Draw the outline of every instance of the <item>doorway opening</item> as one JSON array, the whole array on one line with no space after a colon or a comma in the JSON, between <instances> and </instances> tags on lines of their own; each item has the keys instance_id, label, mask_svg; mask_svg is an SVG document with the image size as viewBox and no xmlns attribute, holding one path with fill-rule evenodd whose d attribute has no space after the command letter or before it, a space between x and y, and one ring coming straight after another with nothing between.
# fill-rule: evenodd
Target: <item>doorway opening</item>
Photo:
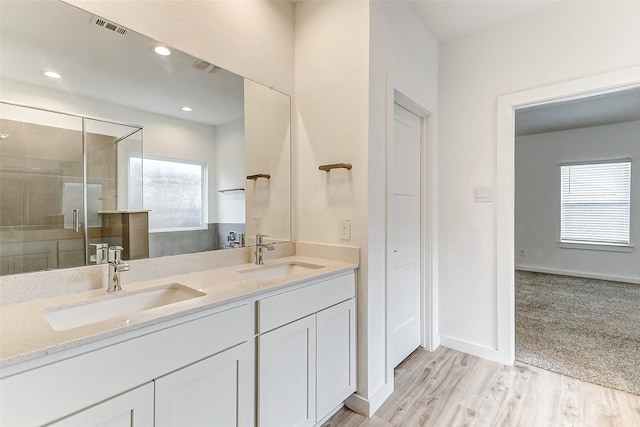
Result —
<instances>
[{"instance_id":1,"label":"doorway opening","mask_svg":"<svg viewBox=\"0 0 640 427\"><path fill-rule=\"evenodd\" d=\"M632 68L539 88L500 97L498 101L498 151L497 202L497 276L498 290L497 294L498 310L497 324L498 330L498 357L500 362L513 365L515 358L515 259L519 254L521 248L515 249L515 120L516 112L525 108L571 100L576 100L623 91L640 87L640 66Z\"/></svg>"},{"instance_id":2,"label":"doorway opening","mask_svg":"<svg viewBox=\"0 0 640 427\"><path fill-rule=\"evenodd\" d=\"M640 313L634 302L640 300L640 265L632 244L640 238L640 225L631 220L631 214L640 211L640 175L635 174L640 156L640 89L629 89L583 98L518 109L515 119L515 360L520 362L609 387L640 394L640 381L633 380L639 360L635 350L640 344L640 334L636 319Z\"/></svg>"}]
</instances>

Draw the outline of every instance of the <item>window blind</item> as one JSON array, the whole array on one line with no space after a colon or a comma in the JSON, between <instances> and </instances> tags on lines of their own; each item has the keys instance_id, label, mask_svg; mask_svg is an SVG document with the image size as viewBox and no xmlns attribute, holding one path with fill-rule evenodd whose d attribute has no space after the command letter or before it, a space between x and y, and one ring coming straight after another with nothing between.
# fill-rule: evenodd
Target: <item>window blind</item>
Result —
<instances>
[{"instance_id":1,"label":"window blind","mask_svg":"<svg viewBox=\"0 0 640 427\"><path fill-rule=\"evenodd\" d=\"M630 161L561 165L561 242L625 245L629 245L631 165Z\"/></svg>"}]
</instances>

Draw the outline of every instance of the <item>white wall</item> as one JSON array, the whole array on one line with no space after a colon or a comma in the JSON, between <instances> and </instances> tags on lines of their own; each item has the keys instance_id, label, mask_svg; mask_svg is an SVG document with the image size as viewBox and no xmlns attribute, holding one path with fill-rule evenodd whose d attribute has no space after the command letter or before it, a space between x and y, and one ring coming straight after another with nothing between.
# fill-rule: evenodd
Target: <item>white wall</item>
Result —
<instances>
[{"instance_id":1,"label":"white wall","mask_svg":"<svg viewBox=\"0 0 640 427\"><path fill-rule=\"evenodd\" d=\"M341 218L351 219L352 244L366 247L367 221L367 164L368 106L368 22L368 2L321 1L296 3L295 66L296 70L295 89L296 94L295 117L297 147L294 156L296 182L294 190L297 198L297 213L296 228L298 240L339 244L349 243L339 240L338 225ZM318 170L319 165L341 162L353 163L352 171L341 169L328 173ZM367 255L363 249L363 259Z\"/></svg>"},{"instance_id":2,"label":"white wall","mask_svg":"<svg viewBox=\"0 0 640 427\"><path fill-rule=\"evenodd\" d=\"M440 46L439 211L439 261L440 335L443 344L489 358L497 359L496 206L492 203L473 203L474 186L496 185L496 103L499 96L531 88L625 68L640 64L640 2L559 2L527 15L464 38Z\"/></svg>"},{"instance_id":3,"label":"white wall","mask_svg":"<svg viewBox=\"0 0 640 427\"><path fill-rule=\"evenodd\" d=\"M319 2L298 2L295 6L295 83L294 138L296 145L293 154L295 209L295 234L297 240L333 244L355 245L361 248L360 269L358 275L358 350L359 375L358 392L367 399L370 388L367 373L377 369L375 382L380 383L380 377L384 378L384 365L370 366L367 360L367 344L370 339L367 335L368 227L368 183L369 57L369 3L360 1L323 1ZM339 222L342 218L351 220L351 241L339 241ZM338 169L328 173L317 169L321 164L352 163L352 170ZM381 330L373 331L376 352L379 348Z\"/></svg>"},{"instance_id":4,"label":"white wall","mask_svg":"<svg viewBox=\"0 0 640 427\"><path fill-rule=\"evenodd\" d=\"M436 164L434 157L437 145L438 89L438 43L406 3L400 2L374 1L370 3L369 129L368 158L368 242L367 287L368 359L361 369L361 375L368 379L369 397L375 407L393 388L393 366L385 366L385 343L384 339L385 319L385 261L386 257L385 214L385 159L387 135L393 135L393 94L395 89L431 114L431 148L435 151L426 155L425 166L426 179L424 184L428 186L435 182ZM423 268L425 276L438 277L426 262ZM436 245L437 237L434 233L426 232ZM433 203L427 199L425 205L429 211ZM435 197L435 190L426 192ZM430 212L425 212L425 216L431 216ZM433 222L437 222L437 218L432 217Z\"/></svg>"},{"instance_id":5,"label":"white wall","mask_svg":"<svg viewBox=\"0 0 640 427\"><path fill-rule=\"evenodd\" d=\"M210 222L231 223L245 223L245 191L237 191L222 193L217 191L238 188L245 188L246 183L245 172L245 120L242 118L235 121L216 127L216 158L215 171L217 188L215 189L217 201L217 207L214 217L209 212Z\"/></svg>"},{"instance_id":6,"label":"white wall","mask_svg":"<svg viewBox=\"0 0 640 427\"><path fill-rule=\"evenodd\" d=\"M264 174L270 175L269 179L246 180L245 186L246 210L246 235L250 238L258 234L267 234L270 240L279 241L291 241L291 145L291 103L289 97L272 89L245 79L244 92L245 106L245 175Z\"/></svg>"},{"instance_id":7,"label":"white wall","mask_svg":"<svg viewBox=\"0 0 640 427\"><path fill-rule=\"evenodd\" d=\"M92 0L64 0L69 3L157 40L240 75L287 93L293 93L293 33L293 6L290 2L263 0L221 0L199 1L166 0L160 1L121 0L117 1Z\"/></svg>"},{"instance_id":8,"label":"white wall","mask_svg":"<svg viewBox=\"0 0 640 427\"><path fill-rule=\"evenodd\" d=\"M404 2L373 2L322 1L296 3L296 109L296 139L294 185L297 202L296 232L298 240L337 244L350 244L362 247L358 278L358 397L349 400L349 405L363 412L373 413L393 390L393 372L386 366L385 319L385 217L384 166L388 111L393 111L393 99L387 96L395 88L435 115L437 111L438 46L434 39ZM338 228L341 218L351 219L351 241L339 241ZM352 163L352 171L340 169L328 173L318 170L318 165L341 162Z\"/></svg>"},{"instance_id":9,"label":"white wall","mask_svg":"<svg viewBox=\"0 0 640 427\"><path fill-rule=\"evenodd\" d=\"M631 253L564 248L558 247L560 224L560 178L559 163L628 158L632 158L631 209L631 218L638 218L640 211L640 173L636 173L640 164L640 121L523 136L516 138L516 186L515 229L516 267L536 271L541 271L640 281L640 261L637 248ZM631 220L630 236L632 246L640 241L640 222ZM518 255L521 248L525 250L525 256Z\"/></svg>"}]
</instances>

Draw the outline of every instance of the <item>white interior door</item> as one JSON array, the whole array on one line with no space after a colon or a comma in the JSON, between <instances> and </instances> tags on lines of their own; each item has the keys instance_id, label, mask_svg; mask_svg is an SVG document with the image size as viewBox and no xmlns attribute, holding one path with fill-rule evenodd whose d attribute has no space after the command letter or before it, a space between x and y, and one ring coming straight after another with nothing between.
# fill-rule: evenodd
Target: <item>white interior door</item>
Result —
<instances>
[{"instance_id":1,"label":"white interior door","mask_svg":"<svg viewBox=\"0 0 640 427\"><path fill-rule=\"evenodd\" d=\"M396 366L420 345L421 299L420 285L421 199L421 146L422 122L421 118L395 103L394 108L394 136L388 151L387 238L387 302L389 329L390 355L392 366Z\"/></svg>"}]
</instances>

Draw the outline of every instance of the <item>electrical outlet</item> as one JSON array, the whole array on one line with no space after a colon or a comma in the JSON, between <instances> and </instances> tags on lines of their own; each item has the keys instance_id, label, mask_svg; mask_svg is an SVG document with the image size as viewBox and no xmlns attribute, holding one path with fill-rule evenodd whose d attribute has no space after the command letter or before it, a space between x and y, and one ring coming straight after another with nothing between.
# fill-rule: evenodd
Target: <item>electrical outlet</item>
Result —
<instances>
[{"instance_id":1,"label":"electrical outlet","mask_svg":"<svg viewBox=\"0 0 640 427\"><path fill-rule=\"evenodd\" d=\"M346 241L350 240L351 234L351 224L349 219L341 219L340 221L339 232L339 236L340 240L346 240Z\"/></svg>"},{"instance_id":2,"label":"electrical outlet","mask_svg":"<svg viewBox=\"0 0 640 427\"><path fill-rule=\"evenodd\" d=\"M526 256L526 250L524 248L520 248L519 251L519 256L524 257Z\"/></svg>"},{"instance_id":3,"label":"electrical outlet","mask_svg":"<svg viewBox=\"0 0 640 427\"><path fill-rule=\"evenodd\" d=\"M254 220L254 222L256 234L261 234L262 232L262 221L261 217L255 217Z\"/></svg>"}]
</instances>

